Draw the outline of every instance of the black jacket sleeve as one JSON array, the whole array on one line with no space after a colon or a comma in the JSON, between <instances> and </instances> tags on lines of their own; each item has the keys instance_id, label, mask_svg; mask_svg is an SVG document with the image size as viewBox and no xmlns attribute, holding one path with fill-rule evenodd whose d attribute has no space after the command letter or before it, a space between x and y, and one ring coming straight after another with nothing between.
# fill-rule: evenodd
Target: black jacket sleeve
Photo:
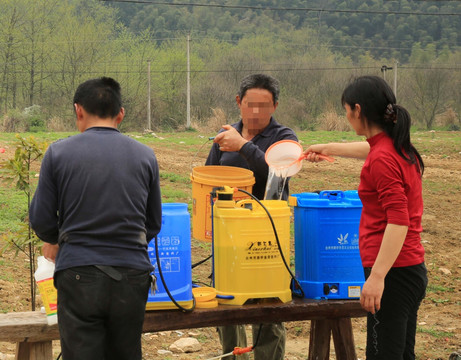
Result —
<instances>
[{"instance_id":1,"label":"black jacket sleeve","mask_svg":"<svg viewBox=\"0 0 461 360\"><path fill-rule=\"evenodd\" d=\"M146 215L146 234L148 242L155 236L160 232L162 220L161 198L161 194L159 182L159 172L158 163L154 157L152 167L153 165L153 176L151 180L150 186L150 190L149 195L147 200Z\"/></svg>"},{"instance_id":2,"label":"black jacket sleeve","mask_svg":"<svg viewBox=\"0 0 461 360\"><path fill-rule=\"evenodd\" d=\"M59 228L58 223L58 196L56 184L54 182L53 177L52 154L51 146L46 153L42 162L40 172L38 185L31 203L29 214L29 220L32 228L40 239L46 242L53 244L58 243Z\"/></svg>"}]
</instances>

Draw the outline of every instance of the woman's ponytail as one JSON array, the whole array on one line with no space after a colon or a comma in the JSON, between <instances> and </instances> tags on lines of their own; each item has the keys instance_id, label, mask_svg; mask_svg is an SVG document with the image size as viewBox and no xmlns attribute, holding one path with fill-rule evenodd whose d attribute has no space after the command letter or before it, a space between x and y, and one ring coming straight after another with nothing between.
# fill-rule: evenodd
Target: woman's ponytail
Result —
<instances>
[{"instance_id":1,"label":"woman's ponytail","mask_svg":"<svg viewBox=\"0 0 461 360\"><path fill-rule=\"evenodd\" d=\"M386 131L393 140L394 147L399 155L409 163L417 165L422 176L424 172L424 163L420 155L416 149L412 144L410 139L411 117L408 111L402 106L394 104L392 107L395 114L395 118L393 121L391 132Z\"/></svg>"}]
</instances>

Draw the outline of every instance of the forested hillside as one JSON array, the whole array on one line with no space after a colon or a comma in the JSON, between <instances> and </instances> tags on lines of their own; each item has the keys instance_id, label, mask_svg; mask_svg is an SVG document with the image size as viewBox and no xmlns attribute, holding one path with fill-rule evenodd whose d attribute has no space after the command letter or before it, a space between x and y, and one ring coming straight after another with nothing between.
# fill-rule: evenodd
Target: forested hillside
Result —
<instances>
[{"instance_id":1,"label":"forested hillside","mask_svg":"<svg viewBox=\"0 0 461 360\"><path fill-rule=\"evenodd\" d=\"M408 60L414 43L419 43L423 46L434 43L438 50L448 46L449 50L461 45L461 1L381 0L309 0L219 0L215 1L183 0L170 0L170 4L179 3L207 4L203 7L195 6L152 5L144 3L112 3L121 10L121 20L132 32L141 32L150 27L156 38L175 37L178 31L188 31L197 36L209 36L236 41L250 34L271 33L275 35L289 31L305 29L314 31L318 39L331 49L356 58L362 51L368 51L374 56L379 57L394 58L403 62Z\"/></svg>"},{"instance_id":2,"label":"forested hillside","mask_svg":"<svg viewBox=\"0 0 461 360\"><path fill-rule=\"evenodd\" d=\"M442 126L455 129L461 127L461 14L461 1L331 1L233 0L205 1L201 0L124 2L88 0L0 0L0 131L51 130L73 129L72 97L77 85L88 78L105 75L115 77L122 85L127 116L123 124L125 130L141 130L147 127L167 129L185 128L186 124L187 74L190 74L191 117L193 126L202 126L214 118L216 123L231 122L238 118L235 96L240 79L249 73L262 72L272 74L281 81L281 96L276 119L297 129L333 128L343 111L339 99L344 86L354 75L369 74L384 76L396 90L399 102L411 111L416 126L423 128ZM151 102L150 123L147 123L148 98ZM187 67L187 47L190 51L190 72Z\"/></svg>"}]
</instances>

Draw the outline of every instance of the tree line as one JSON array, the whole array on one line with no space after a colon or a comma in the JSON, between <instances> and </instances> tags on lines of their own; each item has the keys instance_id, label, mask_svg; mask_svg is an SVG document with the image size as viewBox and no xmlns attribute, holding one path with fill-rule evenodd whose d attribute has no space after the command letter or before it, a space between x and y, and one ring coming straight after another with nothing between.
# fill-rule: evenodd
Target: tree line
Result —
<instances>
[{"instance_id":1,"label":"tree line","mask_svg":"<svg viewBox=\"0 0 461 360\"><path fill-rule=\"evenodd\" d=\"M269 73L281 81L281 96L276 119L297 129L316 129L326 114L343 114L339 99L345 85L353 76L365 74L385 75L391 84L396 70L398 101L410 110L417 125L424 128L433 128L438 114L449 114L451 127L459 127L461 110L461 51L447 43L442 46L436 41L412 43L407 62L392 56L378 55L370 50L352 47L336 48L319 33L319 28L309 23L308 18L295 20L289 12L277 14L270 10L246 10L247 16L237 21L232 9L180 7L165 11L181 11L194 17L177 17L175 21L191 25L190 32L183 30L178 22L174 32L169 25L169 17L162 13L160 6L153 8L153 20L165 24L156 28L148 21L142 25L140 12L150 15L150 4L135 12L123 6L94 0L0 0L0 118L2 131L40 130L49 129L62 130L73 129L72 97L77 85L88 78L111 75L121 83L127 115L123 125L126 130L141 130L146 128L147 111L148 63L150 63L150 81L151 119L153 128L168 130L184 127L186 116L187 43L186 34L190 33L191 116L195 124L204 124L219 111L225 117L220 121L233 122L238 118L235 96L241 79L249 73L262 72ZM242 1L232 3L281 7L284 1ZM197 32L207 22L211 27L206 33ZM236 38L227 25L241 31ZM394 68L383 73L381 69L383 64ZM293 7L302 5L303 1L293 1Z\"/></svg>"},{"instance_id":2,"label":"tree line","mask_svg":"<svg viewBox=\"0 0 461 360\"><path fill-rule=\"evenodd\" d=\"M232 41L237 41L250 34L267 33L279 34L287 31L312 29L319 40L326 43L337 52L350 57L356 60L361 51L368 50L376 58L393 58L402 62L408 61L414 43L420 43L424 46L435 43L438 51L446 47L452 50L461 45L461 3L457 1L381 0L292 0L288 2L284 0L244 0L222 1L171 0L169 5L157 5L109 2L108 4L126 15L121 18L122 23L136 34L149 27L157 39L174 37L178 30L196 33L197 36L209 36ZM188 2L194 4L201 3L207 6L174 6L175 2L183 4Z\"/></svg>"}]
</instances>

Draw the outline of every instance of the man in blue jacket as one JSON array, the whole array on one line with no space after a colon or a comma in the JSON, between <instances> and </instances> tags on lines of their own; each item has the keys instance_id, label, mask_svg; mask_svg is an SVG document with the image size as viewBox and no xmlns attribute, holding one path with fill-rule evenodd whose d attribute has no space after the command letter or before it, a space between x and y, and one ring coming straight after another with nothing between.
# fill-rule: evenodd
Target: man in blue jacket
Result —
<instances>
[{"instance_id":1,"label":"man in blue jacket","mask_svg":"<svg viewBox=\"0 0 461 360\"><path fill-rule=\"evenodd\" d=\"M55 282L58 293L58 319L63 359L96 360L106 359L141 360L141 336L152 267L147 251L148 241L158 234L161 224L161 200L158 164L152 149L120 133L117 128L126 113L122 106L120 85L113 79L104 77L86 81L77 88L74 98L77 128L82 133L51 144L42 162L38 186L30 207L30 222L38 237L44 241L43 254L49 259L56 261Z\"/></svg>"},{"instance_id":2,"label":"man in blue jacket","mask_svg":"<svg viewBox=\"0 0 461 360\"><path fill-rule=\"evenodd\" d=\"M245 77L241 82L236 101L239 108L241 117L240 121L232 125L224 125L222 130L214 139L214 143L206 161L206 165L220 165L241 167L252 170L255 177L255 182L252 192L259 200L264 198L269 170L265 158L265 151L274 143L281 140L298 140L293 130L278 123L272 116L278 106L279 84L275 78L264 74L254 74ZM254 360L284 360L286 333L283 323L261 324L253 324L252 329L254 342L258 338L257 345L254 350ZM244 325L219 327L218 331L223 348L223 353L233 352L234 347L246 347L247 343ZM289 191L287 181L285 186L282 190L281 199L287 200ZM248 354L244 354L237 357L233 356L226 359L249 359Z\"/></svg>"}]
</instances>

